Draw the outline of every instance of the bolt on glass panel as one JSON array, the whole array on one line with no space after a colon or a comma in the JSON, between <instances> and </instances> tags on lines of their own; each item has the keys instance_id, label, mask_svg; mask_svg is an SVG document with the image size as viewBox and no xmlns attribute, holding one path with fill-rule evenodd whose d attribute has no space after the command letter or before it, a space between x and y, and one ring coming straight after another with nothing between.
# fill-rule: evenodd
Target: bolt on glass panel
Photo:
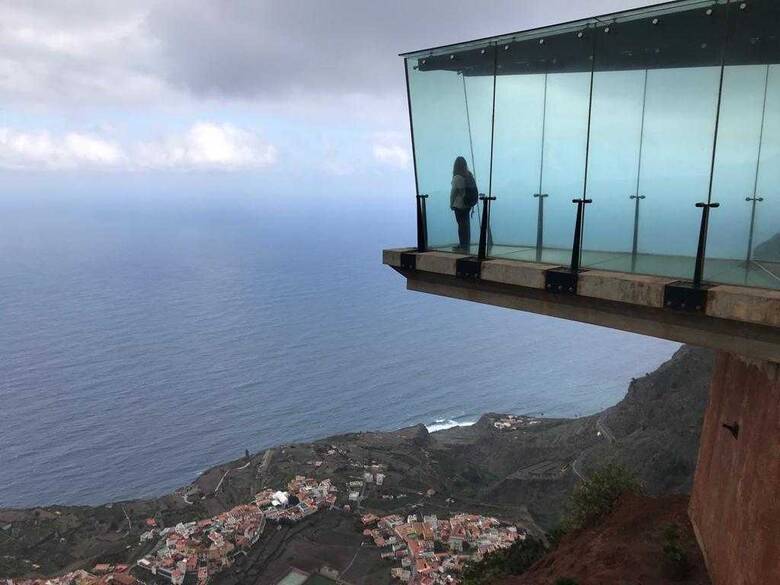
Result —
<instances>
[{"instance_id":1,"label":"bolt on glass panel","mask_svg":"<svg viewBox=\"0 0 780 585\"><path fill-rule=\"evenodd\" d=\"M478 192L486 192L489 184L493 97L493 71L495 67L494 50L492 46L407 58L407 66L418 190L427 196L428 248L475 253L478 242L479 226L479 209L477 205L471 206L464 199L464 184L473 176Z\"/></svg>"}]
</instances>

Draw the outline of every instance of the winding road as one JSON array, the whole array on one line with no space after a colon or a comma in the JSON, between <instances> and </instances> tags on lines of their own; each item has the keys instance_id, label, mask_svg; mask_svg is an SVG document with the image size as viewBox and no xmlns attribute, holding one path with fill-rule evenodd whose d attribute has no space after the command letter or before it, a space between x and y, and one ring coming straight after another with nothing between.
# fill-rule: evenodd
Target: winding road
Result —
<instances>
[{"instance_id":1,"label":"winding road","mask_svg":"<svg viewBox=\"0 0 780 585\"><path fill-rule=\"evenodd\" d=\"M596 422L596 427L601 433L610 443L614 443L616 440L614 433L609 429L603 421L603 417L600 417Z\"/></svg>"},{"instance_id":2,"label":"winding road","mask_svg":"<svg viewBox=\"0 0 780 585\"><path fill-rule=\"evenodd\" d=\"M245 469L250 466L251 460L250 458L243 466L237 468L231 469L226 470L226 471L215 488L214 492L215 496L218 492L222 484L230 472L231 471L239 471Z\"/></svg>"}]
</instances>

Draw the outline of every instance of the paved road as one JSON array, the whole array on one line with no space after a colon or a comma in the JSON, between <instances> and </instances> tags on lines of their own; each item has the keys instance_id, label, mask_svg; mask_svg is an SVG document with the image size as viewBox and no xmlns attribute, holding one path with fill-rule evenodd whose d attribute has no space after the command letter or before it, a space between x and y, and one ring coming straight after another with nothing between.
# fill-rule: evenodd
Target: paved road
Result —
<instances>
[{"instance_id":1,"label":"paved road","mask_svg":"<svg viewBox=\"0 0 780 585\"><path fill-rule=\"evenodd\" d=\"M616 437L603 421L602 418L604 417L600 417L596 423L596 427L607 440L612 443L616 442Z\"/></svg>"},{"instance_id":2,"label":"paved road","mask_svg":"<svg viewBox=\"0 0 780 585\"><path fill-rule=\"evenodd\" d=\"M582 458L584 454L580 454L574 461L572 464L572 470L577 476L581 481L585 481L586 477L582 474L579 468Z\"/></svg>"},{"instance_id":3,"label":"paved road","mask_svg":"<svg viewBox=\"0 0 780 585\"><path fill-rule=\"evenodd\" d=\"M274 449L267 449L264 454L263 460L257 469L256 474L258 477L264 474L269 464L274 453Z\"/></svg>"},{"instance_id":4,"label":"paved road","mask_svg":"<svg viewBox=\"0 0 780 585\"><path fill-rule=\"evenodd\" d=\"M357 557L360 553L364 544L365 543L361 542L360 546L351 560L347 566L343 571L342 570L339 576L343 578L350 569L354 563Z\"/></svg>"},{"instance_id":5,"label":"paved road","mask_svg":"<svg viewBox=\"0 0 780 585\"><path fill-rule=\"evenodd\" d=\"M125 507L121 505L121 508L127 520L128 524L128 534L133 531L132 530L132 523L130 518L126 511Z\"/></svg>"},{"instance_id":6,"label":"paved road","mask_svg":"<svg viewBox=\"0 0 780 585\"><path fill-rule=\"evenodd\" d=\"M243 465L237 468L231 469L226 470L216 487L214 491L215 496L217 494L222 484L230 472L231 471L239 471L245 469L251 464L251 459Z\"/></svg>"}]
</instances>

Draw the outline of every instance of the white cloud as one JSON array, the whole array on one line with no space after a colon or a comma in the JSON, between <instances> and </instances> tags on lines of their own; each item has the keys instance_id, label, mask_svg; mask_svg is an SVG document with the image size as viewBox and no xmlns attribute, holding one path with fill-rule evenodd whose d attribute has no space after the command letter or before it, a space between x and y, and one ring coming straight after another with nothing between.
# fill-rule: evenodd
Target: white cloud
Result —
<instances>
[{"instance_id":1,"label":"white cloud","mask_svg":"<svg viewBox=\"0 0 780 585\"><path fill-rule=\"evenodd\" d=\"M198 122L182 135L174 135L158 141L139 144L137 151L137 161L140 166L149 168L234 169L261 168L272 166L276 163L278 154L275 146L264 141L256 134L236 127L230 124L221 124Z\"/></svg>"},{"instance_id":2,"label":"white cloud","mask_svg":"<svg viewBox=\"0 0 780 585\"><path fill-rule=\"evenodd\" d=\"M20 170L101 169L136 171L155 169L222 170L258 169L274 165L278 159L276 146L264 141L256 134L229 124L198 122L181 135L174 135L161 140L136 143L125 146L97 134L74 132L56 136L47 131L26 132L0 127L0 168Z\"/></svg>"},{"instance_id":3,"label":"white cloud","mask_svg":"<svg viewBox=\"0 0 780 585\"><path fill-rule=\"evenodd\" d=\"M22 170L28 169L43 170L68 169L85 167L104 168L113 168L125 162L124 152L118 144L95 135L75 132L71 132L59 137L53 136L48 131L22 132L6 128L0 128L0 167Z\"/></svg>"},{"instance_id":4,"label":"white cloud","mask_svg":"<svg viewBox=\"0 0 780 585\"><path fill-rule=\"evenodd\" d=\"M408 140L403 139L401 133L394 132L376 134L372 148L374 159L379 162L400 169L409 169L411 161L411 156L408 144Z\"/></svg>"}]
</instances>

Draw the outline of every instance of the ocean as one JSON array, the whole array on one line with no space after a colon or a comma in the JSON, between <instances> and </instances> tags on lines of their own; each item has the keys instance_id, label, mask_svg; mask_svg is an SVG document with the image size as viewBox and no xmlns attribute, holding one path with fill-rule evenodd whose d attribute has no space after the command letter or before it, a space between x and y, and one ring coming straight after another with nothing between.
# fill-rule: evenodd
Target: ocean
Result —
<instances>
[{"instance_id":1,"label":"ocean","mask_svg":"<svg viewBox=\"0 0 780 585\"><path fill-rule=\"evenodd\" d=\"M482 412L542 413L546 416L588 415L621 400L631 379L653 370L676 350L678 344L566 321L408 292L401 276L381 264L381 249L414 242L413 203L371 198L352 204L304 199L210 194L199 195L27 196L0 201L0 508L53 504L91 504L163 494L189 482L209 467L273 445L358 430L389 430L423 422L432 430L474 422Z\"/></svg>"}]
</instances>

